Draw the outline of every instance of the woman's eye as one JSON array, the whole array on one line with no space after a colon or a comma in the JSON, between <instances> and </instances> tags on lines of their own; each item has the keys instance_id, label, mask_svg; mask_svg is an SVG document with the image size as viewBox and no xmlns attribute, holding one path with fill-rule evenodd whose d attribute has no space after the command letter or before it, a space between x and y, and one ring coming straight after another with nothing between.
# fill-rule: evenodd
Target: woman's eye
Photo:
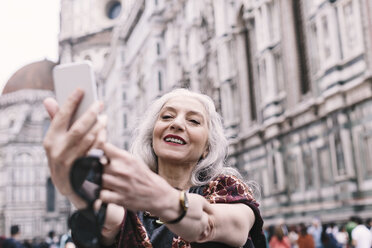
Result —
<instances>
[{"instance_id":1,"label":"woman's eye","mask_svg":"<svg viewBox=\"0 0 372 248\"><path fill-rule=\"evenodd\" d=\"M172 118L172 116L168 115L164 115L160 117L165 120L168 119Z\"/></svg>"},{"instance_id":2,"label":"woman's eye","mask_svg":"<svg viewBox=\"0 0 372 248\"><path fill-rule=\"evenodd\" d=\"M192 119L189 121L195 124L198 124L199 126L200 122L199 121Z\"/></svg>"}]
</instances>

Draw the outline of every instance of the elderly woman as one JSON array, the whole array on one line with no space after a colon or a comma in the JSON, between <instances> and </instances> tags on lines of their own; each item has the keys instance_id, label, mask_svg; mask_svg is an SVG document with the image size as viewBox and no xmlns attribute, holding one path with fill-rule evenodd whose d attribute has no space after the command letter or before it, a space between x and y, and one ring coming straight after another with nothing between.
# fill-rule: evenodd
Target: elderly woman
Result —
<instances>
[{"instance_id":1,"label":"elderly woman","mask_svg":"<svg viewBox=\"0 0 372 248\"><path fill-rule=\"evenodd\" d=\"M108 203L105 220L100 239L101 245L120 247L266 247L262 230L263 222L251 190L241 179L237 171L224 165L224 160L227 154L227 141L224 136L221 120L212 101L208 96L183 89L177 89L156 100L146 112L135 133L131 153L105 142L105 123L98 117L102 104L96 103L68 129L69 122L83 95L79 89L74 92L67 103L59 109L57 103L51 98L45 100L44 104L51 118L52 122L44 141L44 145L48 157L52 180L61 193L67 197L79 210L87 205L75 194L68 182L68 174L75 159L86 154L92 148L101 148L108 159L102 177L102 187L97 205L101 202Z\"/></svg>"}]
</instances>

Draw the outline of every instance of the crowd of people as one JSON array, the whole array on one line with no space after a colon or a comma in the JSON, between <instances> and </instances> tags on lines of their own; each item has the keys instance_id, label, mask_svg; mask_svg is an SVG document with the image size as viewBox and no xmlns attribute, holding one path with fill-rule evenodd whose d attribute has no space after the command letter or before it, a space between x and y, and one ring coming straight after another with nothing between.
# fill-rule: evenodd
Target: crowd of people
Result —
<instances>
[{"instance_id":1,"label":"crowd of people","mask_svg":"<svg viewBox=\"0 0 372 248\"><path fill-rule=\"evenodd\" d=\"M297 225L287 225L283 223L276 225L270 225L265 228L265 234L267 241L267 246L271 248L372 248L372 219L370 218L364 220L357 216L351 216L348 222L335 224L336 223L323 223L317 218L313 219L311 224L302 223Z\"/></svg>"},{"instance_id":2,"label":"crowd of people","mask_svg":"<svg viewBox=\"0 0 372 248\"><path fill-rule=\"evenodd\" d=\"M307 225L303 223L291 225L287 225L283 223L276 225L270 225L265 228L265 236L267 240L267 247L272 248L372 248L372 218L364 219L357 216L351 216L348 222L342 223L322 223L319 219L315 218L312 222ZM46 238L34 238L32 241L28 240L21 240L20 229L18 225L12 225L10 232L11 234L9 238L0 237L0 248L75 248L70 232L58 237L54 231L50 231Z\"/></svg>"},{"instance_id":3,"label":"crowd of people","mask_svg":"<svg viewBox=\"0 0 372 248\"><path fill-rule=\"evenodd\" d=\"M72 240L70 232L67 233L58 237L54 231L50 231L46 237L36 237L31 240L27 239L22 239L21 231L19 225L12 225L10 229L10 237L0 236L0 248L74 248L76 247Z\"/></svg>"}]
</instances>

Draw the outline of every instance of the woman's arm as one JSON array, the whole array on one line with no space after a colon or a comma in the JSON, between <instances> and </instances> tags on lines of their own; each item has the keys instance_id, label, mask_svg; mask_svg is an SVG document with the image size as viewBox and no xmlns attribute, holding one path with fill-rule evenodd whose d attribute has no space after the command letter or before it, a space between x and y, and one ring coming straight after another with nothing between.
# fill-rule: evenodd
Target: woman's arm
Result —
<instances>
[{"instance_id":1,"label":"woman's arm","mask_svg":"<svg viewBox=\"0 0 372 248\"><path fill-rule=\"evenodd\" d=\"M125 209L121 206L119 206L115 204L108 204L106 212L106 216L104 225L101 232L102 238L101 243L107 246L108 246L114 243L115 243L115 239L120 230L122 222L123 222L125 215ZM96 204L97 208L95 209L98 209L98 205L100 205L101 200L97 200L98 204Z\"/></svg>"},{"instance_id":2,"label":"woman's arm","mask_svg":"<svg viewBox=\"0 0 372 248\"><path fill-rule=\"evenodd\" d=\"M206 242L211 241L220 242L235 247L243 246L246 242L248 237L248 234L255 221L255 217L251 208L246 205L241 203L231 204L211 204L203 197L197 194L188 194L189 204L189 208L186 215L179 223L171 225L172 224L167 225L170 230L190 242ZM173 209L173 213L168 213L168 216L161 217L162 219L167 218L170 220L181 213L180 212L179 203L169 209Z\"/></svg>"},{"instance_id":3,"label":"woman's arm","mask_svg":"<svg viewBox=\"0 0 372 248\"><path fill-rule=\"evenodd\" d=\"M130 154L110 144L106 143L103 147L105 153L110 159L110 163L105 167L103 177L103 190L101 191L100 198L104 202L117 204L134 211L149 211L153 215L160 217L161 220L166 222L176 219L182 212L180 201L180 191L174 188L158 175L153 172L141 161L135 158ZM241 203L231 204L211 204L203 197L198 194L187 194L189 202L189 208L185 217L177 224L168 225L169 229L180 236L187 241L192 242L203 242L212 241L221 242L233 246L243 246L247 240L249 232L255 221L255 216L251 208Z\"/></svg>"}]
</instances>

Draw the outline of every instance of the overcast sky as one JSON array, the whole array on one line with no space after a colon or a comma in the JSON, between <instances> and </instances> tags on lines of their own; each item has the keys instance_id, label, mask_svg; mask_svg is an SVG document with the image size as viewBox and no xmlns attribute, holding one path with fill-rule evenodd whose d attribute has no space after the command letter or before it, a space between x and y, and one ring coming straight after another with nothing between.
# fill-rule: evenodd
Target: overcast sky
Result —
<instances>
[{"instance_id":1,"label":"overcast sky","mask_svg":"<svg viewBox=\"0 0 372 248\"><path fill-rule=\"evenodd\" d=\"M58 44L59 22L59 14L60 4L59 0L0 0L0 92L2 92L4 85L11 76L20 68L29 63L46 58L54 62L58 61Z\"/></svg>"}]
</instances>

